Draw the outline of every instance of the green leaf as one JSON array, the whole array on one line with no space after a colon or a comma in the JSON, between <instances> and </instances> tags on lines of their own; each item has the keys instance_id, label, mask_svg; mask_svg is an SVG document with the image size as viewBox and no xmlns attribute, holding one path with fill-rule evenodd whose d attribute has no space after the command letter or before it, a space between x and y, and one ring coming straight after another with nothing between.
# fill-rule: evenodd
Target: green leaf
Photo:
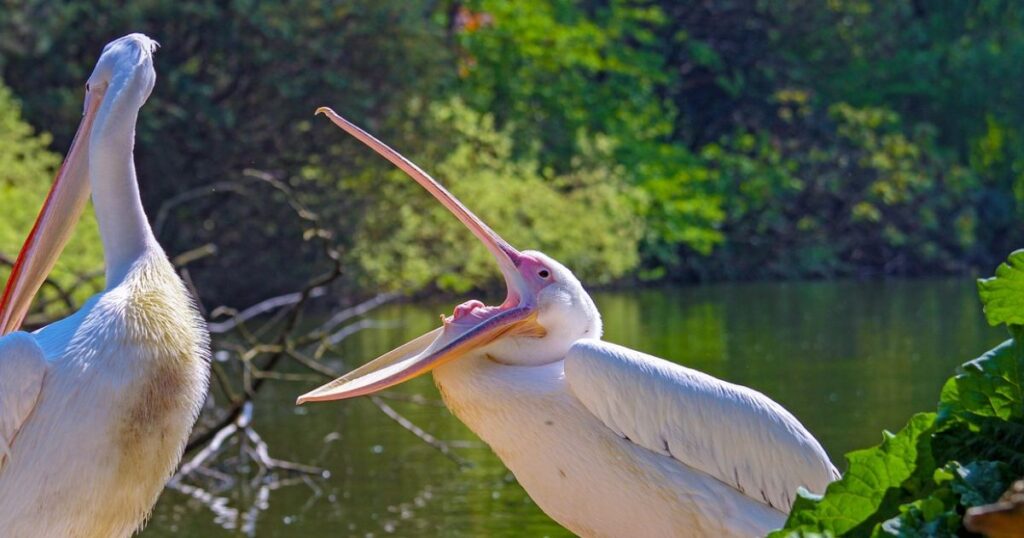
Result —
<instances>
[{"instance_id":1,"label":"green leaf","mask_svg":"<svg viewBox=\"0 0 1024 538\"><path fill-rule=\"evenodd\" d=\"M932 443L934 455L938 461L958 460L963 461L986 460L1001 461L1011 466L1018 476L1024 475L1024 421L1011 421L990 417L978 417L974 424L960 423L955 427L948 428L936 434Z\"/></svg>"},{"instance_id":2,"label":"green leaf","mask_svg":"<svg viewBox=\"0 0 1024 538\"><path fill-rule=\"evenodd\" d=\"M812 535L816 533L832 533L836 535L869 536L876 525L897 512L898 506L912 499L933 484L931 478L934 468L930 445L930 435L934 431L935 413L919 413L913 417L905 428L895 435L886 433L883 442L877 447L852 452L847 455L849 469L842 479L829 485L823 498L818 499L800 495L795 502L785 529L769 535L776 538Z\"/></svg>"},{"instance_id":3,"label":"green leaf","mask_svg":"<svg viewBox=\"0 0 1024 538\"><path fill-rule=\"evenodd\" d=\"M955 473L955 477L951 484L952 491L960 497L960 504L967 508L995 502L1009 486L1012 482L1014 475L1007 464L997 461L976 461L963 465L953 462L948 467L952 467Z\"/></svg>"},{"instance_id":4,"label":"green leaf","mask_svg":"<svg viewBox=\"0 0 1024 538\"><path fill-rule=\"evenodd\" d=\"M1011 338L978 358L963 365L962 373L949 380L943 388L940 399L938 426L943 426L953 420L963 420L970 424L977 423L977 417L993 417L1003 419L1024 419L1024 399L1022 393L1022 372L1024 372L1024 343L1017 343Z\"/></svg>"},{"instance_id":5,"label":"green leaf","mask_svg":"<svg viewBox=\"0 0 1024 538\"><path fill-rule=\"evenodd\" d=\"M964 465L952 460L933 474L933 479L937 488L929 496L900 506L898 515L886 521L876 529L875 536L923 537L956 537L962 525L959 506L971 507L989 503L997 499L1011 481L1009 467L1005 463L989 461L977 461Z\"/></svg>"},{"instance_id":6,"label":"green leaf","mask_svg":"<svg viewBox=\"0 0 1024 538\"><path fill-rule=\"evenodd\" d=\"M897 536L903 538L938 538L955 537L960 526L960 517L955 509L956 503L947 489L925 498L901 506L899 515L886 521L877 528L873 536Z\"/></svg>"},{"instance_id":7,"label":"green leaf","mask_svg":"<svg viewBox=\"0 0 1024 538\"><path fill-rule=\"evenodd\" d=\"M1024 249L1012 252L1007 261L999 266L994 277L978 280L979 295L984 306L984 311L989 324L995 326L1002 324L1015 325L1024 325Z\"/></svg>"}]
</instances>

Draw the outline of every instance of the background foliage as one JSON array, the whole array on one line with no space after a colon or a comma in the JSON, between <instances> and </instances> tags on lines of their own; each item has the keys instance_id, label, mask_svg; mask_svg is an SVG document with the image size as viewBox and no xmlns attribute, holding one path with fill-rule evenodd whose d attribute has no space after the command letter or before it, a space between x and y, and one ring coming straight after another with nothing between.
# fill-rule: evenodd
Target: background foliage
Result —
<instances>
[{"instance_id":1,"label":"background foliage","mask_svg":"<svg viewBox=\"0 0 1024 538\"><path fill-rule=\"evenodd\" d=\"M963 272L989 268L1024 238L1019 222L1024 210L1024 91L1015 72L1024 57L1024 8L1011 1L873 2L859 0L676 2L645 0L300 1L287 3L144 0L134 3L24 0L0 8L0 75L16 97L4 99L1 137L27 141L24 163L3 167L3 184L20 192L1 201L27 214L0 224L0 250L11 256L55 164L52 152L65 151L80 113L81 86L105 41L130 31L144 31L165 44L156 56L160 82L140 118L137 153L145 201L171 254L213 242L221 254L189 267L209 302L241 304L292 288L325 263L311 247L296 247L303 228L281 212L286 188L324 218L328 230L346 247L344 287L354 290L461 290L493 284L497 275L464 230L372 153L311 114L318 105L330 105L417 161L520 248L540 248L574 268L592 285L635 279L692 280ZM87 268L99 259L82 245L69 253L72 267ZM30 124L53 135L31 135L17 122L19 104Z\"/></svg>"}]
</instances>

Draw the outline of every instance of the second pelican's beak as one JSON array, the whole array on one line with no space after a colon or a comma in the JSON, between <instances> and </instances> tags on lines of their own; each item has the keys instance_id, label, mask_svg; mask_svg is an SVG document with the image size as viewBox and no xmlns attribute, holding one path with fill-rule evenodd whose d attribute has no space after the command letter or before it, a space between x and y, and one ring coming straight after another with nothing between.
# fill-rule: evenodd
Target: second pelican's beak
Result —
<instances>
[{"instance_id":1,"label":"second pelican's beak","mask_svg":"<svg viewBox=\"0 0 1024 538\"><path fill-rule=\"evenodd\" d=\"M537 323L536 298L519 270L522 255L494 232L452 195L419 167L374 137L327 108L321 108L316 112L326 114L336 125L366 144L412 177L458 218L493 254L505 278L508 290L506 300L498 307L487 307L477 301L471 301L459 306L452 316L444 317L442 326L396 349L333 381L298 398L298 403L344 399L373 393L415 377L502 337L517 335L544 336L546 330Z\"/></svg>"},{"instance_id":2,"label":"second pelican's beak","mask_svg":"<svg viewBox=\"0 0 1024 538\"><path fill-rule=\"evenodd\" d=\"M88 151L91 128L103 96L103 91L87 91L83 117L67 155L56 176L53 184L32 229L23 245L9 277L0 304L0 337L19 329L29 310L32 300L53 268L61 252L71 236L89 198L90 188L88 169Z\"/></svg>"}]
</instances>

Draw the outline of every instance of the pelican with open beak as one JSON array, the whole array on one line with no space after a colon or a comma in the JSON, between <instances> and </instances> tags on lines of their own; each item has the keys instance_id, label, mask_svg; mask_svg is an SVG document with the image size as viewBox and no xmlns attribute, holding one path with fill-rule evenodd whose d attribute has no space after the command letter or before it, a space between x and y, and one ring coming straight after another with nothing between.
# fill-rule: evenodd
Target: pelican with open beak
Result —
<instances>
[{"instance_id":1,"label":"pelican with open beak","mask_svg":"<svg viewBox=\"0 0 1024 538\"><path fill-rule=\"evenodd\" d=\"M318 110L408 174L456 216L493 255L509 289L503 304L489 307L476 300L464 302L436 329L299 398L298 403L344 399L373 393L430 371L448 408L495 451L541 509L565 527L582 536L761 536L783 524L799 486L820 494L839 475L819 443L789 412L763 394L633 350L601 341L601 318L594 303L572 271L540 252L515 250L418 166L328 108Z\"/></svg>"},{"instance_id":2,"label":"pelican with open beak","mask_svg":"<svg viewBox=\"0 0 1024 538\"><path fill-rule=\"evenodd\" d=\"M442 317L443 326L410 342L333 382L300 397L298 403L349 398L376 392L430 371L473 350L478 349L502 337L543 337L547 331L538 323L537 294L550 275L534 257L519 252L494 232L442 186L418 167L364 131L327 108L322 108L317 111L328 115L331 120L382 155L408 174L432 194L462 222L485 246L495 256L508 288L507 298L499 307L488 307L477 301L469 301L456 308L452 316Z\"/></svg>"}]
</instances>

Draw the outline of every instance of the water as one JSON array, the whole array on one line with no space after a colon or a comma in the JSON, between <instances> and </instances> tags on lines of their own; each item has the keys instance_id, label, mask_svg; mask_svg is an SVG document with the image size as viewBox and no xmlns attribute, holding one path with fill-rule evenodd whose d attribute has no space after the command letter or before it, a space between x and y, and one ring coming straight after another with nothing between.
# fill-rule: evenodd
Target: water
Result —
<instances>
[{"instance_id":1,"label":"water","mask_svg":"<svg viewBox=\"0 0 1024 538\"><path fill-rule=\"evenodd\" d=\"M1003 339L1003 332L985 325L972 281L962 279L872 282L757 283L599 293L594 297L604 317L607 340L648 352L763 391L789 409L817 436L840 468L844 452L878 443L882 429L898 429L914 411L933 409L942 383L960 363L977 356ZM296 479L267 492L242 484L205 503L177 491L165 491L143 536L404 536L571 536L541 513L492 453L442 407L431 381L425 377L406 384L385 402L424 430L453 445L453 451L472 465L463 469L389 419L368 399L293 407L294 396L314 386L315 382L274 382L265 389L255 410L256 430L268 441L273 457L320 466L331 472L329 479ZM345 342L341 353L355 364L366 360L436 326L438 312L451 312L451 304L395 306L378 312L376 318L400 322L399 328L365 331ZM419 404L399 399L422 394Z\"/></svg>"}]
</instances>

